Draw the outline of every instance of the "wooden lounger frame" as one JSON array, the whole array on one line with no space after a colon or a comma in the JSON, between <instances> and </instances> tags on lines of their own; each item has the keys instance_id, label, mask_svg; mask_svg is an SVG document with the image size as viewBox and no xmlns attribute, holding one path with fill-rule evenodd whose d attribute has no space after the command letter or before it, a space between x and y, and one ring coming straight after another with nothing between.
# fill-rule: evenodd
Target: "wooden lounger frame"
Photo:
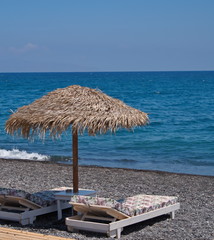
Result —
<instances>
[{"instance_id":1,"label":"wooden lounger frame","mask_svg":"<svg viewBox=\"0 0 214 240\"><path fill-rule=\"evenodd\" d=\"M10 228L0 227L0 239L3 240L75 240L75 239L60 237L51 235L47 235L38 233L31 232L19 230L15 230Z\"/></svg>"},{"instance_id":2,"label":"wooden lounger frame","mask_svg":"<svg viewBox=\"0 0 214 240\"><path fill-rule=\"evenodd\" d=\"M23 225L32 224L33 224L34 219L35 220L37 216L45 214L52 212L57 211L57 204L53 204L53 205L47 207L43 207L28 200L24 198L6 195L0 195L0 219L14 221L16 221ZM62 202L61 205L61 209L63 209L71 207L69 203L67 202Z\"/></svg>"},{"instance_id":3,"label":"wooden lounger frame","mask_svg":"<svg viewBox=\"0 0 214 240\"><path fill-rule=\"evenodd\" d=\"M87 205L80 203L72 203L74 210L83 214L66 218L66 224L69 231L84 230L96 232L106 233L109 237L113 237L120 238L123 227L137 223L143 221L159 216L166 214L170 214L171 218L174 219L175 215L175 211L180 208L180 204L178 203L164 207L145 213L135 216L131 217L116 210L110 207L101 206L95 205Z\"/></svg>"}]
</instances>

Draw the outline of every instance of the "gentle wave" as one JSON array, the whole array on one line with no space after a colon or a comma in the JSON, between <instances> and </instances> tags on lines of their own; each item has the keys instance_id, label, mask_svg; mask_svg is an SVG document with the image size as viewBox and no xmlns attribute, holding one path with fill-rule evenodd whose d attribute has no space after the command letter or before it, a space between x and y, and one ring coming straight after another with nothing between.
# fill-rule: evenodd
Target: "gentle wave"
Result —
<instances>
[{"instance_id":1,"label":"gentle wave","mask_svg":"<svg viewBox=\"0 0 214 240\"><path fill-rule=\"evenodd\" d=\"M200 174L214 175L214 114L212 110L214 86L214 71L212 72L147 72L81 73L14 73L0 74L0 101L1 105L0 122L0 157L9 158L32 159L36 161L39 159L68 164L72 164L71 130L63 134L60 140L53 143L49 136L42 142L36 138L33 143L21 138L11 137L5 133L5 123L11 114L10 109L14 111L21 106L29 104L35 100L40 98L48 92L76 84L93 88L97 88L109 95L123 101L127 104L142 111L149 113L150 124L143 128L135 128L132 133L122 129L114 135L110 133L92 138L85 134L79 137L79 165L94 165L98 166L161 170L166 171ZM36 153L47 155L40 158ZM16 155L13 149L19 149ZM3 152L4 149L12 151Z\"/></svg>"},{"instance_id":2,"label":"gentle wave","mask_svg":"<svg viewBox=\"0 0 214 240\"><path fill-rule=\"evenodd\" d=\"M0 149L0 158L7 159L23 159L39 161L47 161L51 158L48 156L36 153L29 153L25 151L21 151L17 149L10 150Z\"/></svg>"}]
</instances>

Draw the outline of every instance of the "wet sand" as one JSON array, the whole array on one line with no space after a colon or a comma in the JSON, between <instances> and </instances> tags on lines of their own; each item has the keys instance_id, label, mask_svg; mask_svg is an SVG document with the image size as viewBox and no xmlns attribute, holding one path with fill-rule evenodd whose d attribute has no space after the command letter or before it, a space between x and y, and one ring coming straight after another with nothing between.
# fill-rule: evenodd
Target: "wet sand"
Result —
<instances>
[{"instance_id":1,"label":"wet sand","mask_svg":"<svg viewBox=\"0 0 214 240\"><path fill-rule=\"evenodd\" d=\"M79 169L79 187L96 190L99 196L118 199L142 193L147 194L166 195L177 196L181 205L181 209L176 212L174 221L165 216L160 217L127 227L123 230L121 239L145 239L143 240L166 239L204 239L214 240L214 176L203 176L171 173L163 172L125 169L107 168L87 166L81 166ZM67 186L72 186L72 166L46 162L38 162L19 160L6 160L0 159L0 187L21 189L32 193L53 188ZM22 226L17 223L8 221L0 220L0 227L6 227L71 238L80 239L108 239L105 234L101 234L81 231L80 233L68 233L63 219L57 222L57 214L53 213L37 218L33 225ZM70 210L63 211L63 218L70 216Z\"/></svg>"}]
</instances>

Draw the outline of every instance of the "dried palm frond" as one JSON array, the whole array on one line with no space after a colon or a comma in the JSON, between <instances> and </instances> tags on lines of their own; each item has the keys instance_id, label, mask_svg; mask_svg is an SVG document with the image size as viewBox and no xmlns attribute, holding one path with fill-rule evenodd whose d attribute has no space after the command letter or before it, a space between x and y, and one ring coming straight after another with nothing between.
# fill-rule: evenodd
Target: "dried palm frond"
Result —
<instances>
[{"instance_id":1,"label":"dried palm frond","mask_svg":"<svg viewBox=\"0 0 214 240\"><path fill-rule=\"evenodd\" d=\"M89 87L83 87L75 85L56 90L51 92L29 105L21 107L14 113L10 117L6 124L6 132L10 134L18 133L19 134L26 138L33 137L34 135L38 135L42 138L44 138L47 131L54 138L60 137L59 136L72 125L72 129L82 134L86 129L89 135L93 135L105 133L110 130L110 131L114 132L119 128L125 128L129 129L137 126L141 126L147 124L149 120L147 114L143 112L126 105L126 104L119 100L111 97L98 90L87 88Z\"/></svg>"}]
</instances>

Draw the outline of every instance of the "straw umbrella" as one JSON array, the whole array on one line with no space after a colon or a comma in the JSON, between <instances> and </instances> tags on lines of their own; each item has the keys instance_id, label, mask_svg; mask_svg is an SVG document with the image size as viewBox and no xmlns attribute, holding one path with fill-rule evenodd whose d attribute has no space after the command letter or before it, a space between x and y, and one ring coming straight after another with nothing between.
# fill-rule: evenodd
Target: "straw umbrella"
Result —
<instances>
[{"instance_id":1,"label":"straw umbrella","mask_svg":"<svg viewBox=\"0 0 214 240\"><path fill-rule=\"evenodd\" d=\"M147 114L131 107L122 102L107 95L98 90L75 85L53 91L35 101L29 105L21 107L14 113L9 118L6 123L6 132L12 135L16 133L25 138L32 138L36 135L44 139L47 131L52 138L57 138L72 125L73 151L73 191L78 193L78 133L82 134L86 130L89 135L103 134L109 131L115 132L118 128L125 128L130 129L136 126L141 126L147 124L149 120Z\"/></svg>"}]
</instances>

